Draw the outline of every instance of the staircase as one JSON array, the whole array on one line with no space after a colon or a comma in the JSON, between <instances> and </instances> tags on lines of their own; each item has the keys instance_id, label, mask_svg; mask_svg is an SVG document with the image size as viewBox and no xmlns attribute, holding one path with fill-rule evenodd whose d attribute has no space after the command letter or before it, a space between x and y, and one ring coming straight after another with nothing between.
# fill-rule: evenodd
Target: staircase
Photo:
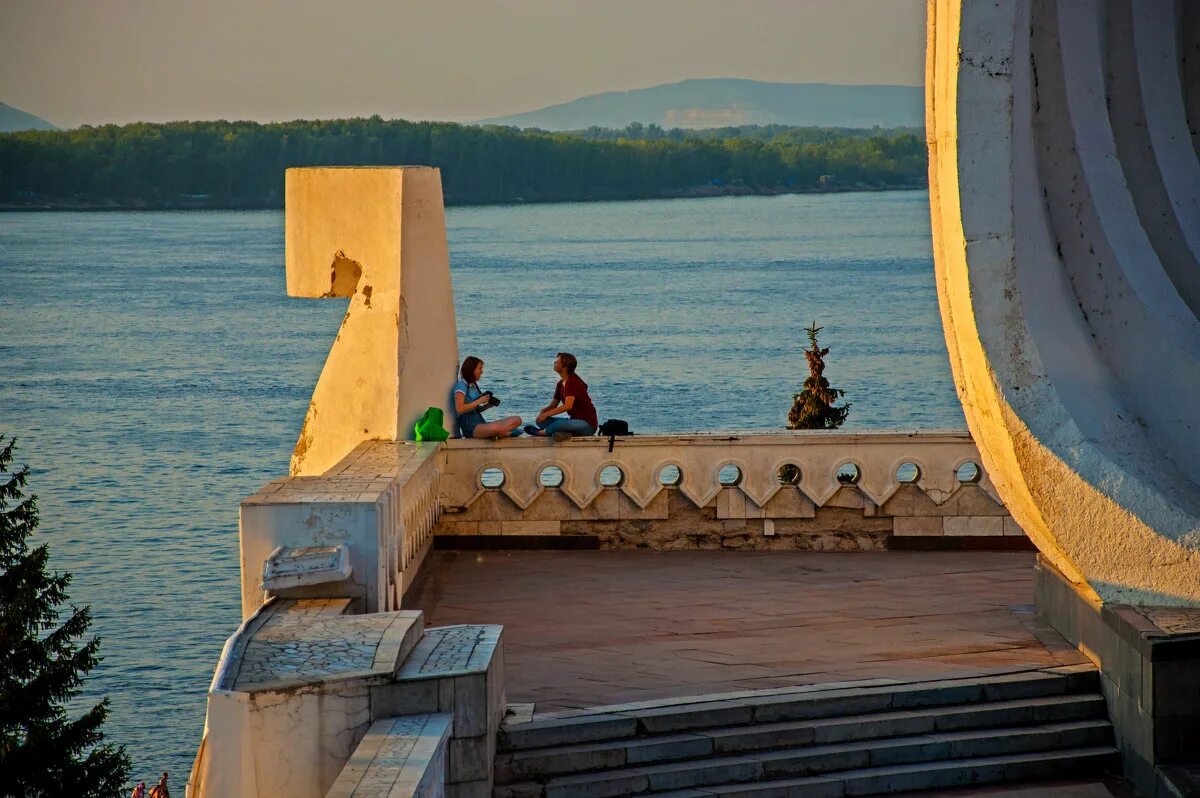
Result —
<instances>
[{"instance_id":1,"label":"staircase","mask_svg":"<svg viewBox=\"0 0 1200 798\"><path fill-rule=\"evenodd\" d=\"M1091 776L1120 768L1096 670L1090 666L1068 666L971 679L930 682L823 685L624 705L548 716L502 726L495 766L495 798L609 798L650 795L674 798L828 796L866 795L980 784Z\"/></svg>"}]
</instances>

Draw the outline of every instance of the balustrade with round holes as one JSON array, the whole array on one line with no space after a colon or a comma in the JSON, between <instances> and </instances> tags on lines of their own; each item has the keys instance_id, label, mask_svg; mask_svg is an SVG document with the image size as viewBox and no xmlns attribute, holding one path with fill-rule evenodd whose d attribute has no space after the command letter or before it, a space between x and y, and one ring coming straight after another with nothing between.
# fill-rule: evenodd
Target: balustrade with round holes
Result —
<instances>
[{"instance_id":1,"label":"balustrade with round holes","mask_svg":"<svg viewBox=\"0 0 1200 798\"><path fill-rule=\"evenodd\" d=\"M605 440L584 438L558 444L542 441L450 441L442 449L441 503L450 510L438 524L437 534L598 535L603 545L643 545L678 548L691 538L726 545L732 538L737 547L804 548L813 535L856 534L856 548L880 547L887 537L950 536L1024 537L997 499L969 435L957 432L854 433L640 436L620 440L610 454Z\"/></svg>"}]
</instances>

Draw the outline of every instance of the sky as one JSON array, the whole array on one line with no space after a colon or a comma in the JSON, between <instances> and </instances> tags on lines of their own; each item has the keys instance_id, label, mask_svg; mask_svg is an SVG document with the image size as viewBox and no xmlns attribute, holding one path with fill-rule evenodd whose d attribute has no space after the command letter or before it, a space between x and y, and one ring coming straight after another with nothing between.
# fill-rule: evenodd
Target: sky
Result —
<instances>
[{"instance_id":1,"label":"sky","mask_svg":"<svg viewBox=\"0 0 1200 798\"><path fill-rule=\"evenodd\" d=\"M356 116L461 121L512 114L605 91L634 89L691 78L737 77L769 81L921 85L923 78L925 0L420 0L0 0L0 100L63 127L111 122L223 119L276 120Z\"/></svg>"}]
</instances>

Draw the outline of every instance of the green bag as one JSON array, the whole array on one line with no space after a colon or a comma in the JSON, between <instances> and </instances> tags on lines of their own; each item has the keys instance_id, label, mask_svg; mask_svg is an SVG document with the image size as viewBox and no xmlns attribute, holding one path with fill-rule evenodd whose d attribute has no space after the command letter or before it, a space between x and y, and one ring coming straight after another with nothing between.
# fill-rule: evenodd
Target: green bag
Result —
<instances>
[{"instance_id":1,"label":"green bag","mask_svg":"<svg viewBox=\"0 0 1200 798\"><path fill-rule=\"evenodd\" d=\"M415 440L419 442L426 441L446 441L449 436L443 425L443 410L436 407L429 407L415 425Z\"/></svg>"}]
</instances>

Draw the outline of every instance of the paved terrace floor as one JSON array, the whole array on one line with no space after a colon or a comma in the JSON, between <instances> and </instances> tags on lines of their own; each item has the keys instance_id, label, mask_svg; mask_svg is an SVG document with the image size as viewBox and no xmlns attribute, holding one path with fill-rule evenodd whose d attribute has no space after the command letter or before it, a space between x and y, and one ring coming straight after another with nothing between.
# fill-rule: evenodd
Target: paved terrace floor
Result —
<instances>
[{"instance_id":1,"label":"paved terrace floor","mask_svg":"<svg viewBox=\"0 0 1200 798\"><path fill-rule=\"evenodd\" d=\"M507 701L534 704L537 713L658 698L873 678L918 679L949 678L1084 661L1054 630L1037 623L1032 612L1034 555L1027 553L971 552L881 552L875 553L564 551L476 552L434 552L414 603L426 612L426 624L491 623L504 624Z\"/></svg>"}]
</instances>

